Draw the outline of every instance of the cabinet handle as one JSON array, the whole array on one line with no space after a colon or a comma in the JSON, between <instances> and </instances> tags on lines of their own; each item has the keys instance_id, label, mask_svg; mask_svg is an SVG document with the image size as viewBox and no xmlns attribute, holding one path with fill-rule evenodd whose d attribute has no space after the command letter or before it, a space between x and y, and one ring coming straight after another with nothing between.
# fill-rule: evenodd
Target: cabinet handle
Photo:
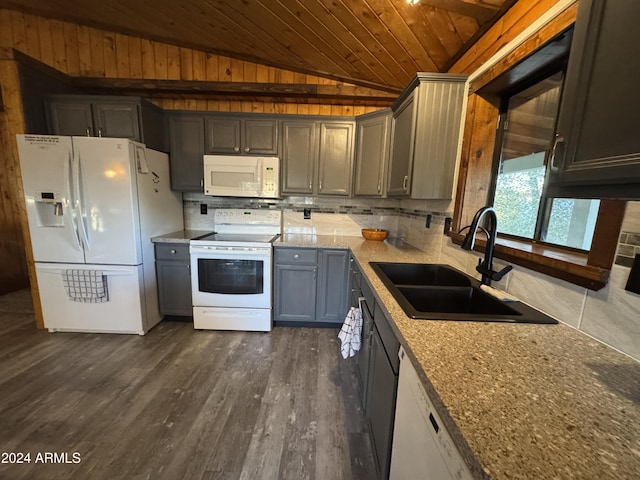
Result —
<instances>
[{"instance_id":1,"label":"cabinet handle","mask_svg":"<svg viewBox=\"0 0 640 480\"><path fill-rule=\"evenodd\" d=\"M239 152L240 150L241 149L237 146L234 147L234 152Z\"/></svg>"},{"instance_id":2,"label":"cabinet handle","mask_svg":"<svg viewBox=\"0 0 640 480\"><path fill-rule=\"evenodd\" d=\"M322 184L323 184L322 180L320 180L319 185L319 190L322 190Z\"/></svg>"},{"instance_id":3,"label":"cabinet handle","mask_svg":"<svg viewBox=\"0 0 640 480\"><path fill-rule=\"evenodd\" d=\"M563 143L565 141L563 136L559 134L556 134L555 137L552 149L551 158L551 167L553 170L557 170L559 168L555 165L557 146L558 148L558 144Z\"/></svg>"},{"instance_id":4,"label":"cabinet handle","mask_svg":"<svg viewBox=\"0 0 640 480\"><path fill-rule=\"evenodd\" d=\"M178 252L174 249L171 249L170 252L173 256L174 255Z\"/></svg>"},{"instance_id":5,"label":"cabinet handle","mask_svg":"<svg viewBox=\"0 0 640 480\"><path fill-rule=\"evenodd\" d=\"M312 190L312 183L310 180L309 185L309 190Z\"/></svg>"},{"instance_id":6,"label":"cabinet handle","mask_svg":"<svg viewBox=\"0 0 640 480\"><path fill-rule=\"evenodd\" d=\"M91 137L91 131L90 127L87 127L86 130L86 135L87 137Z\"/></svg>"},{"instance_id":7,"label":"cabinet handle","mask_svg":"<svg viewBox=\"0 0 640 480\"><path fill-rule=\"evenodd\" d=\"M250 152L250 148L249 147L245 147L244 151L247 153Z\"/></svg>"},{"instance_id":8,"label":"cabinet handle","mask_svg":"<svg viewBox=\"0 0 640 480\"><path fill-rule=\"evenodd\" d=\"M102 129L101 126L98 130L98 137L102 137Z\"/></svg>"},{"instance_id":9,"label":"cabinet handle","mask_svg":"<svg viewBox=\"0 0 640 480\"><path fill-rule=\"evenodd\" d=\"M317 268L314 268L314 274L313 279L316 280L317 278Z\"/></svg>"},{"instance_id":10,"label":"cabinet handle","mask_svg":"<svg viewBox=\"0 0 640 480\"><path fill-rule=\"evenodd\" d=\"M295 259L299 259L300 257L300 255L298 254L294 254L293 258Z\"/></svg>"},{"instance_id":11,"label":"cabinet handle","mask_svg":"<svg viewBox=\"0 0 640 480\"><path fill-rule=\"evenodd\" d=\"M377 192L380 193L381 191L381 183L378 183L377 188Z\"/></svg>"},{"instance_id":12,"label":"cabinet handle","mask_svg":"<svg viewBox=\"0 0 640 480\"><path fill-rule=\"evenodd\" d=\"M404 176L403 182L403 186L402 187L404 191L407 191L408 176Z\"/></svg>"},{"instance_id":13,"label":"cabinet handle","mask_svg":"<svg viewBox=\"0 0 640 480\"><path fill-rule=\"evenodd\" d=\"M202 177L200 181L200 185L203 189L204 185L204 180Z\"/></svg>"}]
</instances>

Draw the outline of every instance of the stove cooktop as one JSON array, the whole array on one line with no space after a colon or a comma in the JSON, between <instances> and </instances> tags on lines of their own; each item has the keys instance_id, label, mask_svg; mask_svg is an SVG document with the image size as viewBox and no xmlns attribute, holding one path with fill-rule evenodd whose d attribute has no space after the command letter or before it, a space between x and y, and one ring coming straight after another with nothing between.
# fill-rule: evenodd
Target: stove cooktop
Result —
<instances>
[{"instance_id":1,"label":"stove cooktop","mask_svg":"<svg viewBox=\"0 0 640 480\"><path fill-rule=\"evenodd\" d=\"M272 243L281 235L265 234L231 233L215 233L196 239L191 242L198 243L226 242L243 243Z\"/></svg>"}]
</instances>

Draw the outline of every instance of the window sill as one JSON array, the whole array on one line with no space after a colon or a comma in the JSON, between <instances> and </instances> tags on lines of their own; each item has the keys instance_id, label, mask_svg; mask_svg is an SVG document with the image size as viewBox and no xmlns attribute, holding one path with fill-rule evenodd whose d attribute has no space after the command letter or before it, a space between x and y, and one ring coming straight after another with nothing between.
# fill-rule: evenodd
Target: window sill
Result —
<instances>
[{"instance_id":1,"label":"window sill","mask_svg":"<svg viewBox=\"0 0 640 480\"><path fill-rule=\"evenodd\" d=\"M609 277L610 270L588 264L588 255L569 251L558 248L511 239L503 239L499 238L496 243L493 256L508 262L593 290L599 290L606 285ZM448 232L454 244L461 245L464 235ZM477 238L475 251L484 252L486 243L483 239Z\"/></svg>"}]
</instances>

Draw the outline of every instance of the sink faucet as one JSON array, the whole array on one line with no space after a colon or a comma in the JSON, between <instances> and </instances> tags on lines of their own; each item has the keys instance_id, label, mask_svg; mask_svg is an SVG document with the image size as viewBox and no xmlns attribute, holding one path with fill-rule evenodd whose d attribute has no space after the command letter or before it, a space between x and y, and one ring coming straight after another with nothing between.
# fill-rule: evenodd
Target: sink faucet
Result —
<instances>
[{"instance_id":1,"label":"sink faucet","mask_svg":"<svg viewBox=\"0 0 640 480\"><path fill-rule=\"evenodd\" d=\"M498 281L502 279L504 275L512 269L511 264L497 272L492 269L493 254L497 233L497 216L495 211L492 207L486 206L477 211L473 219L472 224L461 229L459 233L468 228L469 231L463 240L461 247L464 250L472 251L474 247L476 234L478 229L482 230L485 234L487 238L484 260L480 259L475 269L482 275L481 283L489 286L492 280ZM483 228L480 224L485 215L488 215L488 229Z\"/></svg>"}]
</instances>

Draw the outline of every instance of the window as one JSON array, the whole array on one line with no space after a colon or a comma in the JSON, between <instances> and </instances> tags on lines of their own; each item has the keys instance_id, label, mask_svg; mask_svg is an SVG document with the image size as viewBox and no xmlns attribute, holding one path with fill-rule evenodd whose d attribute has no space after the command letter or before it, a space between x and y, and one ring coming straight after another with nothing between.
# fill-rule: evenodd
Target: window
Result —
<instances>
[{"instance_id":1,"label":"window","mask_svg":"<svg viewBox=\"0 0 640 480\"><path fill-rule=\"evenodd\" d=\"M458 232L471 223L476 210L493 202L497 188L498 170L502 173L501 183L508 180L507 175L527 174L527 181L532 181L528 176L535 176L535 169L546 170L553 144L554 128L550 128L545 144L534 143L536 148L521 152L503 155L503 135L496 135L496 126L507 117L499 111L505 112L510 98L542 81L540 93L547 89L543 80L560 72L569 54L573 23L578 6L553 20L533 36L523 42L518 42L507 56L483 67L479 73L471 76L453 220L449 234L454 244L461 244L465 235ZM503 215L499 228L503 231L497 239L494 256L508 262L597 291L606 285L615 256L618 238L626 204L625 200L605 199L598 201L546 198L543 180L538 204L532 200L532 213L526 213L524 208L513 209L510 219ZM518 224L509 222L526 214L536 221L520 222L529 225L528 230L518 229ZM507 195L507 205L516 203L521 195L519 191ZM484 241L480 234L476 243L477 250L482 250ZM515 148L517 139L514 135L508 146ZM525 180L519 180L515 183L521 189ZM504 157L503 166L498 162Z\"/></svg>"},{"instance_id":2,"label":"window","mask_svg":"<svg viewBox=\"0 0 640 480\"><path fill-rule=\"evenodd\" d=\"M493 205L497 213L499 234L588 251L590 249L600 202L596 200L587 200L550 198L545 194L549 160L552 154L556 123L564 76L564 67L560 65L531 81L509 89L508 93L502 95L495 162L497 166L493 199Z\"/></svg>"}]
</instances>

